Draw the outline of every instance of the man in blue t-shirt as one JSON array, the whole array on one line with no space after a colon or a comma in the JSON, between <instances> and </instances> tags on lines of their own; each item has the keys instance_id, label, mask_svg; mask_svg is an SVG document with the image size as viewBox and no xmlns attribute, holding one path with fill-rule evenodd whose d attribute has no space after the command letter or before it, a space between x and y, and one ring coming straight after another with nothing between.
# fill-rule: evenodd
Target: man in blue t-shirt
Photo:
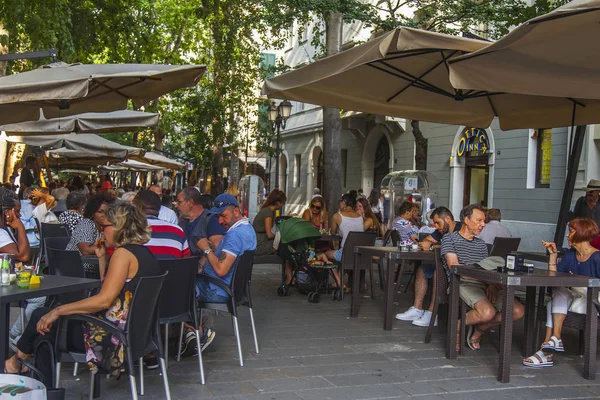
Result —
<instances>
[{"instance_id":1,"label":"man in blue t-shirt","mask_svg":"<svg viewBox=\"0 0 600 400\"><path fill-rule=\"evenodd\" d=\"M435 265L422 264L417 271L415 275L415 296L413 305L406 312L397 314L395 318L405 321L412 321L412 324L417 326L428 327L433 314L434 302L435 296L431 296L430 306L427 310L422 309L425 296L427 292L428 284L427 280L433 278L435 271ZM419 243L423 250L430 250L431 245L441 245L442 237L446 234L460 230L461 223L455 221L453 215L447 207L438 207L432 212L431 216L436 230ZM436 293L435 279L433 283L432 293ZM437 325L437 316L434 324Z\"/></svg>"},{"instance_id":2,"label":"man in blue t-shirt","mask_svg":"<svg viewBox=\"0 0 600 400\"><path fill-rule=\"evenodd\" d=\"M234 271L233 266L238 256L242 255L246 250L256 250L256 234L248 219L241 214L238 202L235 197L229 194L222 194L217 196L208 214L217 216L219 224L227 230L214 253L210 242L205 238L199 240L197 244L205 256L206 262L203 267L203 273L220 280L229 286ZM216 285L197 278L196 285L196 295L199 300L207 302L226 302L228 297L225 291Z\"/></svg>"}]
</instances>

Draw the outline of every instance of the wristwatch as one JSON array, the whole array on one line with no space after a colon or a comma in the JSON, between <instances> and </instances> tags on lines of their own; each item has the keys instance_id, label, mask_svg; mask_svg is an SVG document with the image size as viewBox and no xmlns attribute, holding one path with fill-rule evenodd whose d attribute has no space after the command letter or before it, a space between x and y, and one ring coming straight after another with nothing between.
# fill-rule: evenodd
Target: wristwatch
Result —
<instances>
[{"instance_id":1,"label":"wristwatch","mask_svg":"<svg viewBox=\"0 0 600 400\"><path fill-rule=\"evenodd\" d=\"M204 250L204 254L207 255L211 253L212 253L212 249L208 248L209 249Z\"/></svg>"}]
</instances>

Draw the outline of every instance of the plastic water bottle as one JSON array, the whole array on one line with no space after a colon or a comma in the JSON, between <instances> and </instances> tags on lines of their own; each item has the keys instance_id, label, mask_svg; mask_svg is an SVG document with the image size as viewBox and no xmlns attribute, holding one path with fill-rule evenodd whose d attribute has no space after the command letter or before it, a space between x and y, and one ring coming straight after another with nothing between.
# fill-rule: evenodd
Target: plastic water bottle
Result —
<instances>
[{"instance_id":1,"label":"plastic water bottle","mask_svg":"<svg viewBox=\"0 0 600 400\"><path fill-rule=\"evenodd\" d=\"M9 286L10 284L10 264L8 254L4 254L2 258L2 261L0 267L0 285L3 286Z\"/></svg>"}]
</instances>

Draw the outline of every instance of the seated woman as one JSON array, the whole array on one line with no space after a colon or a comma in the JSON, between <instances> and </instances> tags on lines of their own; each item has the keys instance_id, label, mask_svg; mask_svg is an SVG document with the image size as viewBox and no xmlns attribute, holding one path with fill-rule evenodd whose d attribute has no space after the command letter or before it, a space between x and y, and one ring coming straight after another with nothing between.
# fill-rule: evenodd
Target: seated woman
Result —
<instances>
[{"instance_id":1,"label":"seated woman","mask_svg":"<svg viewBox=\"0 0 600 400\"><path fill-rule=\"evenodd\" d=\"M91 195L83 211L83 218L74 229L71 239L65 250L77 250L83 256L95 255L96 243L100 237L100 227L104 218L104 214L109 204L113 203L114 199L110 196L106 194ZM84 263L83 266L87 277L92 278L98 278L99 274L97 266L90 264Z\"/></svg>"},{"instance_id":2,"label":"seated woman","mask_svg":"<svg viewBox=\"0 0 600 400\"><path fill-rule=\"evenodd\" d=\"M323 233L327 231L328 227L328 221L329 217L325 208L325 204L323 199L320 195L316 195L311 199L310 206L303 212L302 217L305 220L310 222ZM330 250L330 243L325 241L315 241L315 250L322 251Z\"/></svg>"},{"instance_id":3,"label":"seated woman","mask_svg":"<svg viewBox=\"0 0 600 400\"><path fill-rule=\"evenodd\" d=\"M277 189L270 192L253 222L253 228L255 229L257 240L257 245L255 253L256 256L271 254L275 252L273 245L275 234L271 231L275 224L275 211L283 206L286 201L286 197L284 193Z\"/></svg>"},{"instance_id":4,"label":"seated woman","mask_svg":"<svg viewBox=\"0 0 600 400\"><path fill-rule=\"evenodd\" d=\"M364 231L376 232L378 235L381 232L379 220L377 218L373 213L368 200L364 198L357 199L356 212L362 216L364 220Z\"/></svg>"},{"instance_id":5,"label":"seated woman","mask_svg":"<svg viewBox=\"0 0 600 400\"><path fill-rule=\"evenodd\" d=\"M75 228L83 218L82 211L86 201L85 195L78 191L68 193L66 200L66 211L62 212L58 218L59 223L66 225L71 235L73 235Z\"/></svg>"},{"instance_id":6,"label":"seated woman","mask_svg":"<svg viewBox=\"0 0 600 400\"><path fill-rule=\"evenodd\" d=\"M589 244L590 240L597 236L599 232L598 226L592 219L584 218L575 218L569 222L567 238L570 248L557 266L557 248L555 243L542 241L542 243L550 253L550 260L548 266L550 271L557 271L596 278L600 278L600 252ZM545 367L553 365L553 356L555 352L563 352L562 329L566 316L572 306L575 299L583 296L583 309L579 308L577 312L585 313L585 297L583 288L553 288L552 299L547 305L546 335L540 350L531 356L523 360L523 365L530 367Z\"/></svg>"},{"instance_id":7,"label":"seated woman","mask_svg":"<svg viewBox=\"0 0 600 400\"><path fill-rule=\"evenodd\" d=\"M0 186L0 253L14 254L17 261L29 261L30 247L25 228L20 218L20 209L21 205L15 193ZM16 231L16 238L13 231Z\"/></svg>"},{"instance_id":8,"label":"seated woman","mask_svg":"<svg viewBox=\"0 0 600 400\"><path fill-rule=\"evenodd\" d=\"M327 259L336 260L337 262L341 262L342 258L343 247L347 238L348 233L353 232L364 232L364 224L363 217L355 211L356 205L356 199L350 194L344 194L341 199L339 212L334 215L332 219L331 233L335 235L339 232L339 234L342 238L339 250L330 250L326 252ZM341 278L337 270L333 270L337 283L341 283Z\"/></svg>"},{"instance_id":9,"label":"seated woman","mask_svg":"<svg viewBox=\"0 0 600 400\"><path fill-rule=\"evenodd\" d=\"M126 323L131 298L138 282L141 277L158 275L161 271L158 262L147 247L143 246L150 238L150 232L145 215L137 208L127 203L114 203L107 208L101 226L105 239L105 243L99 243L95 250L100 262L100 274L103 281L101 289L97 295L72 303L61 305L53 309L41 308L34 312L23 334L17 343L18 352L5 362L5 372L10 373L20 372L19 358L26 360L31 358L35 343L41 335L52 338L56 335L56 320L62 316L77 314L93 314L117 326L122 326ZM82 323L73 325L81 330L74 329L69 336L75 340L71 345L79 351L85 352L90 369L119 376L123 363L124 351L120 342L105 331L89 323ZM114 253L108 259L106 247L116 247Z\"/></svg>"}]
</instances>

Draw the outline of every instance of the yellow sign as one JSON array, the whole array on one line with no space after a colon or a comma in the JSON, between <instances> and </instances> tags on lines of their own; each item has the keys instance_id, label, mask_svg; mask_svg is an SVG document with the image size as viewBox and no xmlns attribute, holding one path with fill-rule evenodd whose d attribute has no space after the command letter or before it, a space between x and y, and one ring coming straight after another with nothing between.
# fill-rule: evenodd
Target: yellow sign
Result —
<instances>
[{"instance_id":1,"label":"yellow sign","mask_svg":"<svg viewBox=\"0 0 600 400\"><path fill-rule=\"evenodd\" d=\"M484 129L476 128L465 128L462 137L460 138L457 150L457 154L459 157L465 155L465 153L475 152L479 155L483 155L487 154L489 146L487 135Z\"/></svg>"}]
</instances>

